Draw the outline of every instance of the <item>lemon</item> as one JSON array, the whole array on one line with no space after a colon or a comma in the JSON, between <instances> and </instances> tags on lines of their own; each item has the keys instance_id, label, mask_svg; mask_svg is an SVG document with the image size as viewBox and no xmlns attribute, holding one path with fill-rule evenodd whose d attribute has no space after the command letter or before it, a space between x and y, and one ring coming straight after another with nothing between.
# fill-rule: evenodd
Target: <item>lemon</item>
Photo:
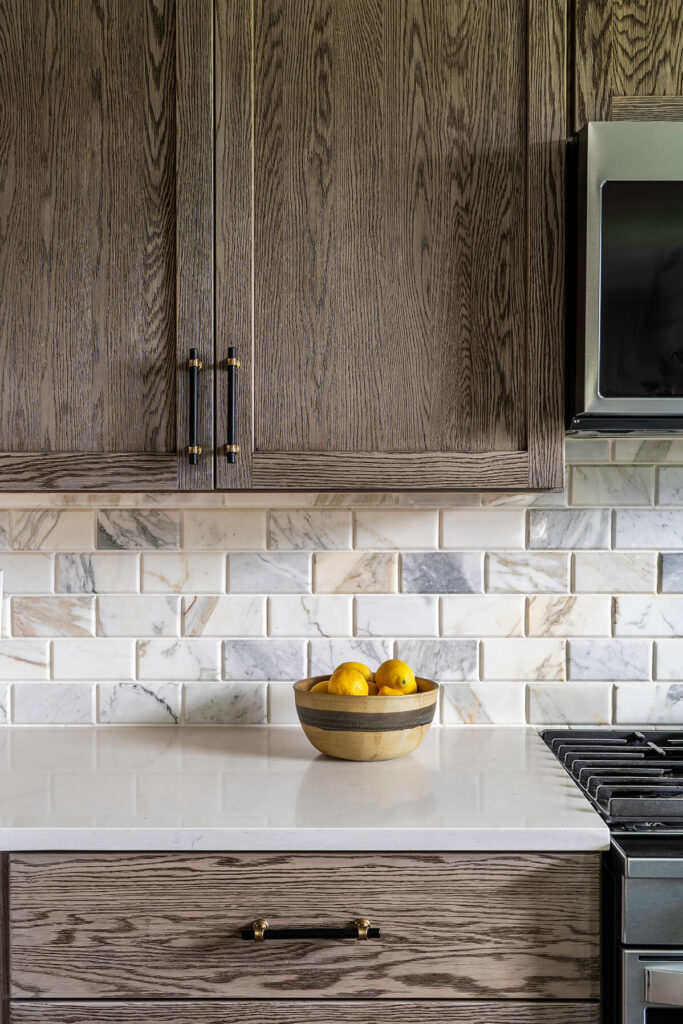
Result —
<instances>
[{"instance_id":1,"label":"lemon","mask_svg":"<svg viewBox=\"0 0 683 1024\"><path fill-rule=\"evenodd\" d=\"M337 666L334 671L335 673L342 669L352 669L361 674L366 681L369 682L373 681L374 675L370 668L363 663L355 662L344 662Z\"/></svg>"},{"instance_id":2,"label":"lemon","mask_svg":"<svg viewBox=\"0 0 683 1024\"><path fill-rule=\"evenodd\" d=\"M374 682L368 681L367 686L368 684L368 691L369 695L378 695L378 688Z\"/></svg>"},{"instance_id":3,"label":"lemon","mask_svg":"<svg viewBox=\"0 0 683 1024\"><path fill-rule=\"evenodd\" d=\"M360 696L368 696L368 684L361 673L352 668L340 667L334 672L330 678L327 692L336 694Z\"/></svg>"},{"instance_id":4,"label":"lemon","mask_svg":"<svg viewBox=\"0 0 683 1024\"><path fill-rule=\"evenodd\" d=\"M309 692L314 693L328 693L329 680L325 680L315 684L310 690Z\"/></svg>"},{"instance_id":5,"label":"lemon","mask_svg":"<svg viewBox=\"0 0 683 1024\"><path fill-rule=\"evenodd\" d=\"M387 686L382 686L379 691L379 695L384 696L399 696L404 695L404 691L401 689L394 688Z\"/></svg>"},{"instance_id":6,"label":"lemon","mask_svg":"<svg viewBox=\"0 0 683 1024\"><path fill-rule=\"evenodd\" d=\"M399 691L404 694L411 694L417 692L417 685L414 673L409 665L399 659L390 659L381 664L375 675L375 681L381 692L386 687Z\"/></svg>"}]
</instances>

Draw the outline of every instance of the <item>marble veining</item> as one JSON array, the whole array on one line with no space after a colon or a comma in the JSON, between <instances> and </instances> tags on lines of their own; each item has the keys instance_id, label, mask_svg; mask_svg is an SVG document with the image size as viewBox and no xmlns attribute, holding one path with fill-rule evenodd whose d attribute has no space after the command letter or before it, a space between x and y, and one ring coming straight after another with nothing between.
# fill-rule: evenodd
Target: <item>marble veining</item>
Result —
<instances>
[{"instance_id":1,"label":"marble veining","mask_svg":"<svg viewBox=\"0 0 683 1024\"><path fill-rule=\"evenodd\" d=\"M683 596L641 596L621 595L614 599L614 614L615 636L674 636L683 634Z\"/></svg>"},{"instance_id":2,"label":"marble veining","mask_svg":"<svg viewBox=\"0 0 683 1024\"><path fill-rule=\"evenodd\" d=\"M55 570L55 588L57 592L68 593L133 593L138 590L139 558L138 554L107 553L65 553L56 555Z\"/></svg>"},{"instance_id":3,"label":"marble veining","mask_svg":"<svg viewBox=\"0 0 683 1024\"><path fill-rule=\"evenodd\" d=\"M199 683L186 689L185 706L186 720L189 724L206 725L262 725L266 719L266 706L267 692L265 683L241 682L243 683ZM245 765L239 769L240 776L249 769Z\"/></svg>"},{"instance_id":4,"label":"marble veining","mask_svg":"<svg viewBox=\"0 0 683 1024\"><path fill-rule=\"evenodd\" d=\"M487 589L492 592L532 593L534 592L563 593L569 590L569 554L554 552L545 553L537 552L507 552L486 554Z\"/></svg>"},{"instance_id":5,"label":"marble veining","mask_svg":"<svg viewBox=\"0 0 683 1024\"><path fill-rule=\"evenodd\" d=\"M139 682L121 682L117 683L102 683L98 686L99 706L99 721L106 724L177 724L180 716L180 686L175 683L147 684Z\"/></svg>"},{"instance_id":6,"label":"marble veining","mask_svg":"<svg viewBox=\"0 0 683 1024\"><path fill-rule=\"evenodd\" d=\"M351 544L351 514L346 510L305 510L301 511L277 510L271 512L269 518L268 545L269 549L283 549L306 550L350 548Z\"/></svg>"},{"instance_id":7,"label":"marble veining","mask_svg":"<svg viewBox=\"0 0 683 1024\"><path fill-rule=\"evenodd\" d=\"M570 639L568 648L569 680L645 680L650 678L652 655L652 645L648 640L599 639Z\"/></svg>"},{"instance_id":8,"label":"marble veining","mask_svg":"<svg viewBox=\"0 0 683 1024\"><path fill-rule=\"evenodd\" d=\"M610 509L531 509L529 513L529 549L546 549L567 548L571 549L606 548L610 547L610 530L611 516Z\"/></svg>"},{"instance_id":9,"label":"marble veining","mask_svg":"<svg viewBox=\"0 0 683 1024\"><path fill-rule=\"evenodd\" d=\"M180 545L180 518L177 512L154 510L109 510L97 512L97 549L177 549Z\"/></svg>"},{"instance_id":10,"label":"marble veining","mask_svg":"<svg viewBox=\"0 0 683 1024\"><path fill-rule=\"evenodd\" d=\"M266 631L266 598L261 596L230 596L202 596L184 597L182 606L183 632L184 636L263 636Z\"/></svg>"},{"instance_id":11,"label":"marble veining","mask_svg":"<svg viewBox=\"0 0 683 1024\"><path fill-rule=\"evenodd\" d=\"M533 636L609 636L611 631L611 600L610 596L576 595L533 595L528 600L528 635Z\"/></svg>"},{"instance_id":12,"label":"marble veining","mask_svg":"<svg viewBox=\"0 0 683 1024\"><path fill-rule=\"evenodd\" d=\"M230 680L296 680L306 677L306 647L303 641L295 639L272 640L231 639L223 642L223 670L224 678Z\"/></svg>"},{"instance_id":13,"label":"marble veining","mask_svg":"<svg viewBox=\"0 0 683 1024\"><path fill-rule=\"evenodd\" d=\"M413 593L475 593L483 591L483 555L478 552L453 553L449 552L405 552L401 559L401 582L403 591Z\"/></svg>"},{"instance_id":14,"label":"marble veining","mask_svg":"<svg viewBox=\"0 0 683 1024\"><path fill-rule=\"evenodd\" d=\"M389 638L312 639L309 645L310 653L309 676L330 674L342 661L353 660L367 664L373 671L384 661L394 656L394 643Z\"/></svg>"},{"instance_id":15,"label":"marble veining","mask_svg":"<svg viewBox=\"0 0 683 1024\"><path fill-rule=\"evenodd\" d=\"M314 555L314 569L315 591L325 593L390 593L398 590L398 557L396 553L374 552L319 552Z\"/></svg>"},{"instance_id":16,"label":"marble veining","mask_svg":"<svg viewBox=\"0 0 683 1024\"><path fill-rule=\"evenodd\" d=\"M228 557L228 588L232 593L308 593L311 589L311 555L307 553L263 552L231 553Z\"/></svg>"},{"instance_id":17,"label":"marble veining","mask_svg":"<svg viewBox=\"0 0 683 1024\"><path fill-rule=\"evenodd\" d=\"M469 639L398 639L396 646L397 657L412 665L419 666L420 675L435 680L478 680L478 646L475 640Z\"/></svg>"}]
</instances>

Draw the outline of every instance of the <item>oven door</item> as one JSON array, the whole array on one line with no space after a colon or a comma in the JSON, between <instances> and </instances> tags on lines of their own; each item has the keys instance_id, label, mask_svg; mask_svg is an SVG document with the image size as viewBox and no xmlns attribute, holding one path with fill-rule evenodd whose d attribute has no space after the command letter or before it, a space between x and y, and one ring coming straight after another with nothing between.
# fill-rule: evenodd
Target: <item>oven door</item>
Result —
<instances>
[{"instance_id":1,"label":"oven door","mask_svg":"<svg viewBox=\"0 0 683 1024\"><path fill-rule=\"evenodd\" d=\"M619 1024L680 1024L683 1019L683 950L663 950L641 949L637 950L623 950L622 955L622 1014Z\"/></svg>"}]
</instances>

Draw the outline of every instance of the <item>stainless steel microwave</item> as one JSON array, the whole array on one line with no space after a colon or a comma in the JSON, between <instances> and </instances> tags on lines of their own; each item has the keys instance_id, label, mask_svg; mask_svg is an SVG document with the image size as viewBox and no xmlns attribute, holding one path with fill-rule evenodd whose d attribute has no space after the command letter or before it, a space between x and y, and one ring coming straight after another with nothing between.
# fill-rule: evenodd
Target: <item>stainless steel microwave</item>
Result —
<instances>
[{"instance_id":1,"label":"stainless steel microwave","mask_svg":"<svg viewBox=\"0 0 683 1024\"><path fill-rule=\"evenodd\" d=\"M683 122L622 122L590 122L578 135L575 163L578 199L574 217L576 228L576 322L569 327L568 340L576 334L576 347L569 346L569 430L616 433L658 431L683 432Z\"/></svg>"}]
</instances>

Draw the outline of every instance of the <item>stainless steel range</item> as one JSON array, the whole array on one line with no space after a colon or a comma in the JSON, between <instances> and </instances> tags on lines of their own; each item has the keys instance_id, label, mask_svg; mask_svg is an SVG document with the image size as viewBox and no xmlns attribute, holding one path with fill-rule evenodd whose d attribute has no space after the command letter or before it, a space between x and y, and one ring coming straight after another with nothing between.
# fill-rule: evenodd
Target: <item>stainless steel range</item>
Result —
<instances>
[{"instance_id":1,"label":"stainless steel range","mask_svg":"<svg viewBox=\"0 0 683 1024\"><path fill-rule=\"evenodd\" d=\"M652 731L582 730L547 730L542 737L611 828L611 850L603 857L603 1003L605 1024L683 1024L683 730Z\"/></svg>"}]
</instances>

